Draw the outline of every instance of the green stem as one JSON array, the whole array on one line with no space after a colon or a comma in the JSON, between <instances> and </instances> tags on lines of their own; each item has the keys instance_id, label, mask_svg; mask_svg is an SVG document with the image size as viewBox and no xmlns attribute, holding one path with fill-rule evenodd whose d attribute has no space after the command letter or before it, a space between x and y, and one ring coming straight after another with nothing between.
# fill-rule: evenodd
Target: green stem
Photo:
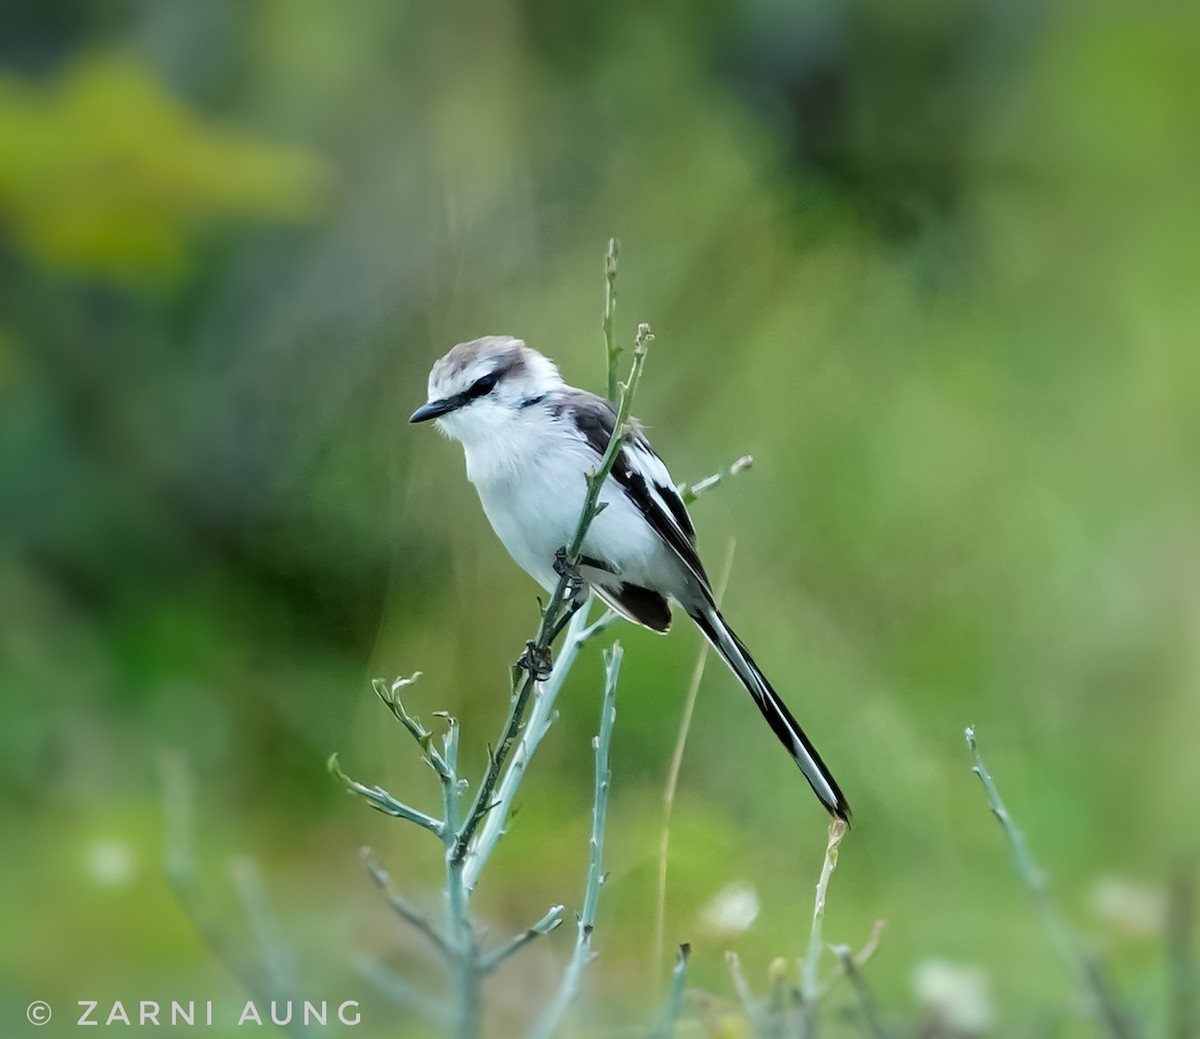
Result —
<instances>
[{"instance_id":1,"label":"green stem","mask_svg":"<svg viewBox=\"0 0 1200 1039\"><path fill-rule=\"evenodd\" d=\"M554 720L556 699L583 646L613 623L617 616L609 610L593 624L587 625L590 600L572 618L549 678L535 689L528 718L507 768L497 786L491 807L471 843L464 861L464 882L468 890L473 892L483 869L500 839L504 834L515 797L533 755Z\"/></svg>"},{"instance_id":2,"label":"green stem","mask_svg":"<svg viewBox=\"0 0 1200 1039\"><path fill-rule=\"evenodd\" d=\"M591 944L600 892L604 882L603 863L603 842L611 775L609 755L615 718L615 697L622 655L621 644L616 643L604 654L605 670L605 687L599 734L593 740L595 759L595 785L589 853L589 862L582 909L579 915L576 944L558 990L539 1018L530 1034L533 1039L550 1039L555 1033L567 1010L578 994L584 970L594 957Z\"/></svg>"},{"instance_id":3,"label":"green stem","mask_svg":"<svg viewBox=\"0 0 1200 1039\"><path fill-rule=\"evenodd\" d=\"M462 861L454 858L455 839L458 831L461 807L460 786L457 776L457 723L449 718L450 727L445 740L445 753L441 760L443 767L437 770L443 791L445 863L447 914L446 931L450 953L451 995L450 1004L453 1016L453 1033L456 1039L477 1039L481 1032L480 1002L481 976L478 948L470 918L470 896L463 879Z\"/></svg>"},{"instance_id":4,"label":"green stem","mask_svg":"<svg viewBox=\"0 0 1200 1039\"><path fill-rule=\"evenodd\" d=\"M1093 1013L1112 1039L1132 1039L1137 1033L1100 965L1082 951L1077 939L1053 899L1045 873L1036 863L1023 833L1014 822L1001 799L997 788L983 761L976 742L974 726L965 729L965 737L974 761L972 770L980 780L992 811L1007 837L1017 870L1031 894L1045 926L1051 944L1069 972L1074 976Z\"/></svg>"},{"instance_id":5,"label":"green stem","mask_svg":"<svg viewBox=\"0 0 1200 1039\"><path fill-rule=\"evenodd\" d=\"M690 945L685 943L680 945L677 955L670 987L660 1021L652 1034L650 1039L672 1039L682 1009L687 962L691 951Z\"/></svg>"},{"instance_id":6,"label":"green stem","mask_svg":"<svg viewBox=\"0 0 1200 1039\"><path fill-rule=\"evenodd\" d=\"M820 958L823 949L822 930L829 883L837 864L839 845L847 830L847 823L841 819L834 819L829 826L829 837L822 869L816 890L808 950L802 965L801 978L801 992L805 1022L805 1039L815 1039L817 1032L817 1018L820 990L818 974Z\"/></svg>"},{"instance_id":7,"label":"green stem","mask_svg":"<svg viewBox=\"0 0 1200 1039\"><path fill-rule=\"evenodd\" d=\"M618 242L615 237L609 239L605 260L606 292L602 328L605 341L607 373L607 397L615 406L618 400L618 360L622 349L615 341L614 322L616 303L616 295L615 284L617 272Z\"/></svg>"},{"instance_id":8,"label":"green stem","mask_svg":"<svg viewBox=\"0 0 1200 1039\"><path fill-rule=\"evenodd\" d=\"M834 950L853 989L866 1034L872 1039L887 1039L888 1034L881 1021L881 1015L871 990L859 969L851 950L847 945L835 946Z\"/></svg>"}]
</instances>

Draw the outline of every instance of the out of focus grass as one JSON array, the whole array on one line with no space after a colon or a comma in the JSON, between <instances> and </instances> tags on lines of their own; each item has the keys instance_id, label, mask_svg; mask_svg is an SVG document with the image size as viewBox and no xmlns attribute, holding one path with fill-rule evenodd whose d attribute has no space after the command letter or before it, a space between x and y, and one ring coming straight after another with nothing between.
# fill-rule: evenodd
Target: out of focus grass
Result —
<instances>
[{"instance_id":1,"label":"out of focus grass","mask_svg":"<svg viewBox=\"0 0 1200 1039\"><path fill-rule=\"evenodd\" d=\"M535 619L534 587L496 547L453 446L406 426L431 361L457 339L511 331L553 356L573 383L602 387L601 254L609 233L623 240L620 321L650 320L659 339L638 407L678 479L694 479L745 452L755 469L693 508L710 566L731 533L740 543L726 611L832 764L856 809L825 927L830 940L858 944L879 915L890 923L869 975L884 1008L913 1017L916 968L934 958L984 970L999 1034L1038 1027L1071 1002L967 769L959 733L970 722L987 734L989 761L1078 927L1109 955L1131 1001L1153 1023L1166 1015L1160 921L1147 918L1177 858L1197 846L1198 390L1196 15L1185 7L876 6L752 4L579 12L527 0L473 7L130 3L114 11L79 0L62 20L8 8L0 48L0 680L6 698L0 755L7 855L0 857L0 1015L12 1022L32 1000L237 997L161 881L156 763L164 746L186 750L201 786L202 861L218 893L228 852L255 854L312 984L367 997L347 966L352 951L377 952L419 978L427 967L384 918L357 865L356 847L371 843L407 891L436 886L437 857L344 801L322 768L334 748L397 791L427 780L379 725L367 678L423 669L421 712L445 707L464 721L464 757L479 760L503 713L506 667ZM690 983L729 996L723 953L731 943L759 980L772 957L802 952L825 827L819 810L727 675L709 668L674 811L667 938L694 941ZM649 1020L669 965L649 964L661 791L697 637L682 629L666 640L627 630L604 901L590 999L602 1021ZM583 661L478 904L505 930L535 917L582 876L599 665ZM492 994L498 1020L513 1020L553 982L561 934L508 974ZM735 939L702 934L700 908L733 879L753 883L766 910ZM403 1028L388 1007L364 1010L364 1034Z\"/></svg>"}]
</instances>

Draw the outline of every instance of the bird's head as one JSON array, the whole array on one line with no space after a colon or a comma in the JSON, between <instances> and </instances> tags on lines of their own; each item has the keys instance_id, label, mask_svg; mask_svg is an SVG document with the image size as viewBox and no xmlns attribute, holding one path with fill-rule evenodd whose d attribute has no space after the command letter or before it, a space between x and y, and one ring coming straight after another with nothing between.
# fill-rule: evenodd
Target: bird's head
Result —
<instances>
[{"instance_id":1,"label":"bird's head","mask_svg":"<svg viewBox=\"0 0 1200 1039\"><path fill-rule=\"evenodd\" d=\"M410 422L417 423L434 419L440 430L454 439L469 442L488 437L504 427L523 409L536 403L548 392L564 384L553 362L514 337L502 335L493 335L458 344L432 366L428 384L428 401L411 415Z\"/></svg>"}]
</instances>

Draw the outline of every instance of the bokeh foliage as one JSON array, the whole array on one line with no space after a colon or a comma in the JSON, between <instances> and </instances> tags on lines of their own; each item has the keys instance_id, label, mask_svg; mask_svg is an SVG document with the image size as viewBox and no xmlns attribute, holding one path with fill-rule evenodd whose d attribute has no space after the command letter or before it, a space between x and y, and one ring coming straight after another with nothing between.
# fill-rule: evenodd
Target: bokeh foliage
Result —
<instances>
[{"instance_id":1,"label":"bokeh foliage","mask_svg":"<svg viewBox=\"0 0 1200 1039\"><path fill-rule=\"evenodd\" d=\"M157 759L165 746L185 749L200 781L203 867L218 893L229 851L259 856L302 964L335 999L368 994L346 965L353 950L374 951L421 978L421 953L383 917L355 856L369 842L407 891L437 885L436 856L343 798L322 769L330 750L404 794L427 779L379 717L367 679L422 669L419 711L453 710L478 761L502 714L506 669L536 620L533 586L493 543L454 446L406 424L431 362L455 340L512 331L557 359L571 382L602 387L601 260L608 234L621 237L620 329L649 320L658 336L638 408L678 479L695 479L746 452L756 467L693 507L711 570L737 534L727 612L836 770L856 810L825 926L831 941L861 942L878 915L890 922L870 975L884 1007L913 1018L916 965L936 957L987 971L997 1032L1032 1028L1073 1005L968 771L960 731L977 724L993 769L1079 927L1110 955L1131 1003L1160 1023L1167 1006L1157 901L1175 860L1197 846L1200 391L1197 13L1184 5L842 4L361 4L77 2L0 7L0 690L0 782L5 804L0 1009L13 1022L29 999L238 997L161 882ZM692 983L728 995L722 952L732 943L759 979L773 956L800 954L825 831L820 811L728 676L709 668L676 808L667 936L693 942ZM622 630L626 647L593 1003L601 1021L645 1019L669 967L648 962L662 785L697 639L684 625L668 639ZM509 929L580 889L600 662L583 660L478 904ZM767 911L743 936L705 936L697 920L706 901L733 879L753 883ZM513 1023L551 982L555 937L494 987L496 1022ZM363 1032L403 1035L398 1011L372 1003Z\"/></svg>"}]
</instances>

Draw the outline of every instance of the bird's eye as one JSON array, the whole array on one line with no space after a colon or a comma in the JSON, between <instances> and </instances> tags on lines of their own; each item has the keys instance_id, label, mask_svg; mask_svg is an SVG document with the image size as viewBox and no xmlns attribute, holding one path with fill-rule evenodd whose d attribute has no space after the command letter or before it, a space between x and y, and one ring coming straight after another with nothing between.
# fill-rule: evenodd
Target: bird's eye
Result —
<instances>
[{"instance_id":1,"label":"bird's eye","mask_svg":"<svg viewBox=\"0 0 1200 1039\"><path fill-rule=\"evenodd\" d=\"M490 392L495 386L498 380L496 373L493 372L483 376L476 380L467 391L467 396L473 399L484 396Z\"/></svg>"}]
</instances>

